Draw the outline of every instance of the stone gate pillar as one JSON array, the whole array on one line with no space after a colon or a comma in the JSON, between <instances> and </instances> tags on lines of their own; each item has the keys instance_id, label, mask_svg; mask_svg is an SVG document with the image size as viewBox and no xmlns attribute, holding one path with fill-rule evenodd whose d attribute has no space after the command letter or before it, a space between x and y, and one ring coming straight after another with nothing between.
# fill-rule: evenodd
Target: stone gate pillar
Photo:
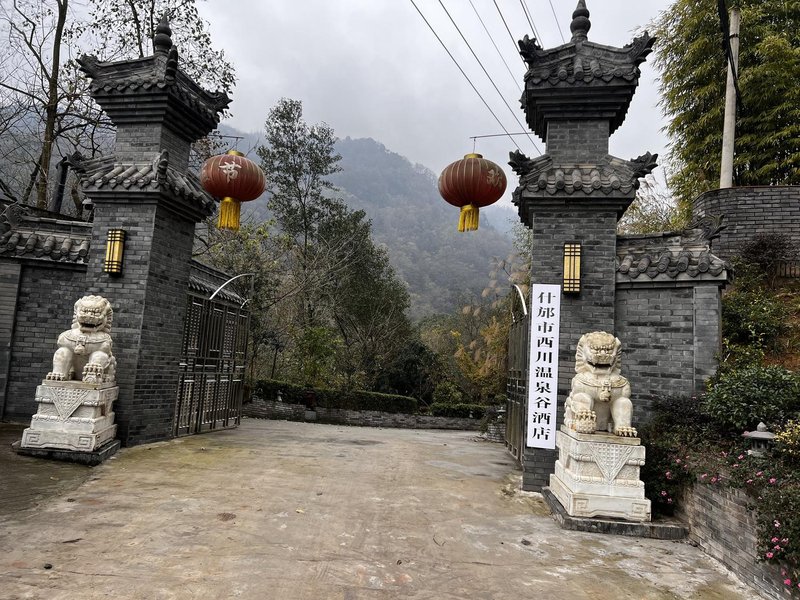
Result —
<instances>
[{"instance_id":1,"label":"stone gate pillar","mask_svg":"<svg viewBox=\"0 0 800 600\"><path fill-rule=\"evenodd\" d=\"M639 179L653 170L656 156L648 154L633 160L624 160L609 155L609 137L623 122L639 80L639 66L650 52L655 39L646 33L623 48L614 48L587 41L591 24L584 0L580 0L573 16L571 42L547 51L526 36L520 43L521 54L528 66L522 102L529 128L546 142L546 153L532 160L518 152L512 153L510 164L521 180L513 195L522 222L533 230L532 264L531 279L533 284L562 284L564 272L564 244L579 243L582 251L580 292L561 294L560 355L558 424L563 423L563 403L570 389L576 345L582 334L593 331L615 332L616 223L634 199ZM524 489L538 491L547 485L556 460L556 451L525 448L522 454Z\"/></svg>"},{"instance_id":2,"label":"stone gate pillar","mask_svg":"<svg viewBox=\"0 0 800 600\"><path fill-rule=\"evenodd\" d=\"M173 46L166 20L157 27L153 56L120 62L101 62L89 55L79 59L81 70L92 79L91 93L117 128L115 154L80 162L76 167L84 192L94 204L94 221L87 275L87 292L106 296L113 304L119 398L116 408L119 438L125 446L171 438L179 374L179 363L195 224L213 212L213 200L201 187L196 177L188 172L190 144L216 128L220 112L231 102L226 95L209 93L187 77L179 68L178 50ZM106 273L104 265L107 232L118 228L125 232L123 271L117 275Z\"/></svg>"}]
</instances>

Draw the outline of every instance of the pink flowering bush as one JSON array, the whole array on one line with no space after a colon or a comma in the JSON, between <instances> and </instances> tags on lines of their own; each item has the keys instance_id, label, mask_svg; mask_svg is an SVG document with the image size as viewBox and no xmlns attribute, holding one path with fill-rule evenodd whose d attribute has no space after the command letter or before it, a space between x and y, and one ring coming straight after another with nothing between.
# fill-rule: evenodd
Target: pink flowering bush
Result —
<instances>
[{"instance_id":1,"label":"pink flowering bush","mask_svg":"<svg viewBox=\"0 0 800 600\"><path fill-rule=\"evenodd\" d=\"M699 410L696 400L673 398L657 402L654 419L639 431L647 448L647 460L642 472L646 495L651 500L654 514L672 515L679 506L685 490L696 483L737 488L746 492L758 520L758 559L781 566L783 584L800 591L800 471L797 453L784 450L789 444L780 444L766 456L760 457L750 454L741 434L733 435L718 427Z\"/></svg>"},{"instance_id":2,"label":"pink flowering bush","mask_svg":"<svg viewBox=\"0 0 800 600\"><path fill-rule=\"evenodd\" d=\"M659 398L655 404L655 414L649 423L640 429L640 436L647 449L647 458L641 474L645 487L645 494L651 500L653 513L657 515L673 515L684 490L692 484L698 474L694 468L691 456L692 449L701 444L705 434L705 429L709 424L699 412L697 400L677 397Z\"/></svg>"},{"instance_id":3,"label":"pink flowering bush","mask_svg":"<svg viewBox=\"0 0 800 600\"><path fill-rule=\"evenodd\" d=\"M754 505L758 512L759 532L759 549L763 560L781 565L785 579L784 583L789 586L800 588L800 486L792 475L784 474L777 477L761 478L760 483L754 482L751 486L750 494L756 494Z\"/></svg>"}]
</instances>

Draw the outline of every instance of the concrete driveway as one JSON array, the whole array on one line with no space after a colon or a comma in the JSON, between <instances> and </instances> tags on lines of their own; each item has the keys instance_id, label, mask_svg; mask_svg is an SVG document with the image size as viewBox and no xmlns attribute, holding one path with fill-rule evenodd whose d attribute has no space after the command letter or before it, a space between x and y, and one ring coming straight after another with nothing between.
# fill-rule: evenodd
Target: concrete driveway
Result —
<instances>
[{"instance_id":1,"label":"concrete driveway","mask_svg":"<svg viewBox=\"0 0 800 600\"><path fill-rule=\"evenodd\" d=\"M100 467L75 472L75 485L54 489L37 506L0 514L0 599L212 599L216 598L346 600L402 598L434 600L543 598L562 599L751 599L757 596L697 549L687 544L562 531L548 515L540 496L518 492L519 475L502 446L476 440L474 433L372 429L247 419L239 429L127 449Z\"/></svg>"}]
</instances>

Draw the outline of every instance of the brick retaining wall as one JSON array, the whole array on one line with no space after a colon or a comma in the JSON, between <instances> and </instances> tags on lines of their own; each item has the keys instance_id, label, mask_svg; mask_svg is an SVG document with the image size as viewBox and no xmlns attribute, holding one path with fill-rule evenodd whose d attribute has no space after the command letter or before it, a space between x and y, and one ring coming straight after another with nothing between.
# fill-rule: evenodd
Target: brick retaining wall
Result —
<instances>
[{"instance_id":1,"label":"brick retaining wall","mask_svg":"<svg viewBox=\"0 0 800 600\"><path fill-rule=\"evenodd\" d=\"M475 419L387 413L378 411L355 411L317 407L312 416L308 415L305 405L263 400L256 398L242 407L242 416L282 420L303 421L307 420L325 423L358 426L412 429L439 429L476 431L480 429L480 421Z\"/></svg>"},{"instance_id":2,"label":"brick retaining wall","mask_svg":"<svg viewBox=\"0 0 800 600\"><path fill-rule=\"evenodd\" d=\"M712 251L719 257L728 260L736 256L743 244L760 234L782 234L788 236L796 246L800 246L800 186L764 186L762 187L741 187L715 190L704 193L694 201L693 212L695 217L723 215L725 228L720 233L720 237L711 241Z\"/></svg>"},{"instance_id":3,"label":"brick retaining wall","mask_svg":"<svg viewBox=\"0 0 800 600\"><path fill-rule=\"evenodd\" d=\"M795 595L782 583L781 569L775 565L757 561L758 553L756 535L757 529L756 514L748 505L749 498L740 490L697 484L684 496L683 511L679 516L689 524L691 540L699 545L706 553L720 562L735 573L741 580L757 589L765 597L776 600L800 597L800 592Z\"/></svg>"}]
</instances>

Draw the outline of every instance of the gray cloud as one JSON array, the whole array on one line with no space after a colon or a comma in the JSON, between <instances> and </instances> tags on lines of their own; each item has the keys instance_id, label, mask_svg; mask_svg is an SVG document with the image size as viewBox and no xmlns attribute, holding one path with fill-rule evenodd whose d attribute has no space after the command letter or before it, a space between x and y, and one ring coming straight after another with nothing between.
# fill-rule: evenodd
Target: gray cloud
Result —
<instances>
[{"instance_id":1,"label":"gray cloud","mask_svg":"<svg viewBox=\"0 0 800 600\"><path fill-rule=\"evenodd\" d=\"M302 100L308 122L327 121L339 136L374 137L390 149L437 172L473 148L469 136L503 132L428 29L409 0L210 0L200 5L203 16L210 22L215 46L224 49L237 68L239 80L234 95L230 125L246 131L260 131L268 111L281 96ZM525 123L518 99L524 68L491 0L472 0L488 27L517 80L511 78L477 19L468 0L444 0L446 5L521 122ZM625 124L611 139L611 152L627 159L649 151L663 153L666 146L653 66L645 62L641 83ZM592 22L591 41L621 47L671 3L667 0L588 0ZM515 133L521 129L475 61L436 0L415 0L507 129ZM562 44L548 0L526 0L545 47ZM517 0L497 0L516 39L532 33ZM479 141L478 152L503 165L514 144L506 137ZM569 39L569 25L576 1L553 0L563 33ZM514 138L525 153L536 155L531 143L523 136Z\"/></svg>"}]
</instances>

